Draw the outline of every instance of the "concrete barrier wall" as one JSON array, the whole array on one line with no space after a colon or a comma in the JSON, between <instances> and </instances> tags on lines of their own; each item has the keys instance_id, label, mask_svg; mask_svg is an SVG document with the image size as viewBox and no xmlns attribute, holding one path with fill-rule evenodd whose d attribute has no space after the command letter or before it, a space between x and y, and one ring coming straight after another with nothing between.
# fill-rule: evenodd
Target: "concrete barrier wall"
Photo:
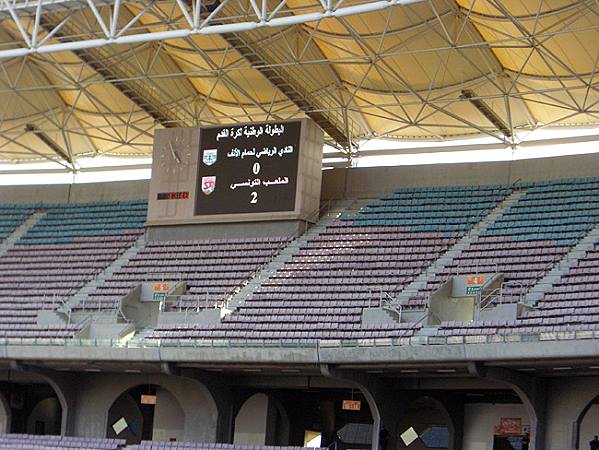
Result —
<instances>
[{"instance_id":1,"label":"concrete barrier wall","mask_svg":"<svg viewBox=\"0 0 599 450\"><path fill-rule=\"evenodd\" d=\"M489 162L409 166L342 169L325 170L323 174L321 199L326 199L378 197L382 193L390 192L400 187L409 187L445 185L508 184L518 180L526 181L593 176L599 176L599 154L592 154L502 162ZM63 185L0 186L0 203L71 202L86 202L106 200L147 199L150 180L137 180L99 183Z\"/></svg>"},{"instance_id":2,"label":"concrete barrier wall","mask_svg":"<svg viewBox=\"0 0 599 450\"><path fill-rule=\"evenodd\" d=\"M323 175L322 199L355 198L377 197L382 193L388 193L400 187L408 187L453 185L510 184L517 180L528 181L567 178L599 176L599 154L593 154L503 162L490 162L388 167L382 167L347 169L336 169L325 171Z\"/></svg>"},{"instance_id":3,"label":"concrete barrier wall","mask_svg":"<svg viewBox=\"0 0 599 450\"><path fill-rule=\"evenodd\" d=\"M147 199L149 184L149 180L134 180L132 181L117 181L113 182L65 185L48 185L0 186L0 203L36 203L40 202L57 203L107 201L124 200Z\"/></svg>"}]
</instances>

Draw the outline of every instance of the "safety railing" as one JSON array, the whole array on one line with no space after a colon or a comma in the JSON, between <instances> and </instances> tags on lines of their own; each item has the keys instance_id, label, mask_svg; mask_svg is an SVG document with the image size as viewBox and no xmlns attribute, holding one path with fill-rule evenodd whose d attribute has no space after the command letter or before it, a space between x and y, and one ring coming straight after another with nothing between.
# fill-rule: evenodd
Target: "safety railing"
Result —
<instances>
[{"instance_id":1,"label":"safety railing","mask_svg":"<svg viewBox=\"0 0 599 450\"><path fill-rule=\"evenodd\" d=\"M320 204L318 209L308 216L305 219L302 223L302 228L295 234L294 238L298 238L307 232L311 223L315 223L323 217L328 214L331 209L334 202L332 199L330 199Z\"/></svg>"},{"instance_id":2,"label":"safety railing","mask_svg":"<svg viewBox=\"0 0 599 450\"><path fill-rule=\"evenodd\" d=\"M75 347L128 348L132 349L143 348L234 348L238 347L249 348L325 348L380 347L439 345L509 344L532 342L554 341L599 340L599 330L559 331L552 331L532 333L515 333L469 335L465 336L459 335L442 336L410 335L410 329L407 329L403 336L390 338L339 339L217 339L210 338L196 339L164 339L148 337L141 342L135 341L130 344L127 340L119 339L36 338L0 338L0 346L34 346Z\"/></svg>"},{"instance_id":3,"label":"safety railing","mask_svg":"<svg viewBox=\"0 0 599 450\"><path fill-rule=\"evenodd\" d=\"M489 291L480 296L480 298L478 301L478 312L479 314L496 301L498 298L501 299L502 290L501 286Z\"/></svg>"},{"instance_id":4,"label":"safety railing","mask_svg":"<svg viewBox=\"0 0 599 450\"><path fill-rule=\"evenodd\" d=\"M382 287L380 287L378 293L378 300L373 305L373 294L372 290L369 291L369 295L368 299L369 303L368 309L379 308L384 309L396 315L396 319L398 323L401 322L402 312L402 306L394 304L395 300L388 292L383 291Z\"/></svg>"}]
</instances>

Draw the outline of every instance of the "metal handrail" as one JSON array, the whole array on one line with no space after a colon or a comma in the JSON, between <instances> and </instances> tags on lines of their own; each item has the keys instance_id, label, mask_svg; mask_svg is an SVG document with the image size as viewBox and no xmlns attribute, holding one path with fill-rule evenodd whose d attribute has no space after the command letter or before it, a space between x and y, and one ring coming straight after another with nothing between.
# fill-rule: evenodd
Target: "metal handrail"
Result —
<instances>
[{"instance_id":1,"label":"metal handrail","mask_svg":"<svg viewBox=\"0 0 599 450\"><path fill-rule=\"evenodd\" d=\"M309 215L306 218L303 222L303 232L299 233L300 232L296 233L295 238L299 237L307 232L309 225L308 225L313 219L315 223L322 217L329 212L331 208L333 203L333 199L329 199L319 205L319 208Z\"/></svg>"},{"instance_id":2,"label":"metal handrail","mask_svg":"<svg viewBox=\"0 0 599 450\"><path fill-rule=\"evenodd\" d=\"M171 299L170 303L183 297L191 297L191 301L195 300L195 304L184 308L182 304L179 303L177 312L186 312L193 309L200 310L222 308L227 308L229 300L225 295L218 296L214 293L212 299L216 301L211 303L210 293L206 292L204 295L200 294L190 294L186 293L180 294L166 294L164 300L161 300L160 311L164 312L167 311L167 307L166 298Z\"/></svg>"},{"instance_id":3,"label":"metal handrail","mask_svg":"<svg viewBox=\"0 0 599 450\"><path fill-rule=\"evenodd\" d=\"M406 336L411 329L415 326L419 325L429 317L429 308L425 307L424 313L422 317L417 321L412 323L412 327L405 330L399 337L400 339L406 337Z\"/></svg>"},{"instance_id":4,"label":"metal handrail","mask_svg":"<svg viewBox=\"0 0 599 450\"><path fill-rule=\"evenodd\" d=\"M480 317L480 312L484 311L487 307L491 305L496 297L499 296L500 300L502 297L502 288L501 286L494 289L487 293L486 297L481 297L478 303L479 306L477 312L479 316L477 319L481 318Z\"/></svg>"},{"instance_id":5,"label":"metal handrail","mask_svg":"<svg viewBox=\"0 0 599 450\"><path fill-rule=\"evenodd\" d=\"M135 281L142 282L152 282L175 281L183 281L183 277L181 272L158 272L154 273L150 272L146 272L141 279Z\"/></svg>"},{"instance_id":6,"label":"metal handrail","mask_svg":"<svg viewBox=\"0 0 599 450\"><path fill-rule=\"evenodd\" d=\"M513 190L515 188L518 183L522 182L522 178L520 176L519 178L515 180L515 181L510 184L510 186Z\"/></svg>"},{"instance_id":7,"label":"metal handrail","mask_svg":"<svg viewBox=\"0 0 599 450\"><path fill-rule=\"evenodd\" d=\"M402 305L393 305L395 300L389 293L385 291L380 286L379 293L379 297L378 308L385 308L391 311L397 315L398 322L401 322L402 312ZM369 291L369 308L372 308L372 291Z\"/></svg>"}]
</instances>

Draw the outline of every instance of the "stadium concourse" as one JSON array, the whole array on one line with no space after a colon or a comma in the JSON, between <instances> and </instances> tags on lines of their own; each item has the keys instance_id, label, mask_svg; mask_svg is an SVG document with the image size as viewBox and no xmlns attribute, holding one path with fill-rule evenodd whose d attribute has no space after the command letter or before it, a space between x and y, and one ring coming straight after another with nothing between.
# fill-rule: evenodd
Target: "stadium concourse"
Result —
<instances>
[{"instance_id":1,"label":"stadium concourse","mask_svg":"<svg viewBox=\"0 0 599 450\"><path fill-rule=\"evenodd\" d=\"M599 157L588 155L507 162L332 170L323 172L320 218L313 224L284 220L264 223L146 226L148 181L131 181L90 185L8 186L0 187L0 358L0 431L0 449L164 449L299 450L304 447L410 449L584 449L597 431L599 413Z\"/></svg>"}]
</instances>

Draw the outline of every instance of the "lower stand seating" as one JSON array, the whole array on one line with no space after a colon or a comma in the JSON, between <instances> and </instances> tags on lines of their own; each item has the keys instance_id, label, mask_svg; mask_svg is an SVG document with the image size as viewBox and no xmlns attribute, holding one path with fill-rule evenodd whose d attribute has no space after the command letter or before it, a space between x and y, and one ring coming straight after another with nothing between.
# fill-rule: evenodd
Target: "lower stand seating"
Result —
<instances>
[{"instance_id":1,"label":"lower stand seating","mask_svg":"<svg viewBox=\"0 0 599 450\"><path fill-rule=\"evenodd\" d=\"M117 306L121 298L142 281L163 281L175 282L182 280L187 281L187 293L168 305L169 309L175 310L215 304L232 295L287 244L290 237L269 237L226 239L213 239L178 241L150 241L132 259L96 288L88 297L85 305L79 305L78 308L111 309Z\"/></svg>"},{"instance_id":2,"label":"lower stand seating","mask_svg":"<svg viewBox=\"0 0 599 450\"><path fill-rule=\"evenodd\" d=\"M179 442L142 441L141 444L128 447L132 450L160 450L165 449L180 450L184 449L195 450L276 450L324 450L324 448L309 448L297 446L284 446L250 445L233 444L213 443Z\"/></svg>"},{"instance_id":3,"label":"lower stand seating","mask_svg":"<svg viewBox=\"0 0 599 450\"><path fill-rule=\"evenodd\" d=\"M44 435L12 434L0 434L0 449L15 450L13 449L34 450L117 450L125 447L126 441L121 439L109 439Z\"/></svg>"},{"instance_id":4,"label":"lower stand seating","mask_svg":"<svg viewBox=\"0 0 599 450\"><path fill-rule=\"evenodd\" d=\"M492 223L466 248L462 251L434 277L429 278L427 285L412 297L405 306L412 307L425 305L431 293L447 280L450 275L456 273L491 273L497 271L505 274L505 283L501 303L515 303L545 275L555 263L564 257L599 221L599 179L576 179L556 180L530 184L525 195L521 198Z\"/></svg>"},{"instance_id":5,"label":"lower stand seating","mask_svg":"<svg viewBox=\"0 0 599 450\"><path fill-rule=\"evenodd\" d=\"M45 215L29 229L0 259L0 338L70 338L75 336L78 327L64 324L45 326L36 326L38 312L45 310L55 310L124 253L144 231L143 226L147 209L145 201L128 201L124 202L106 202L38 205L34 206L45 211Z\"/></svg>"}]
</instances>

